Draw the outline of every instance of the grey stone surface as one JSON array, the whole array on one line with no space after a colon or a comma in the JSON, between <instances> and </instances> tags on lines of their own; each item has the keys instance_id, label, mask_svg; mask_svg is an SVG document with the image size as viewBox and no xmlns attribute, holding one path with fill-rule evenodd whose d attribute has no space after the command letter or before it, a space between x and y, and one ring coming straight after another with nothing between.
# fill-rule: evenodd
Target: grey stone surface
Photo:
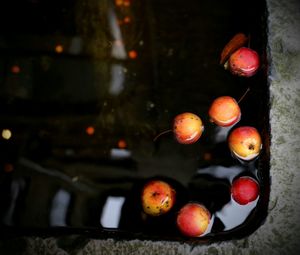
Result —
<instances>
[{"instance_id":1,"label":"grey stone surface","mask_svg":"<svg viewBox=\"0 0 300 255\"><path fill-rule=\"evenodd\" d=\"M277 0L266 0L269 13L268 25L269 35L269 58L272 59L269 72L271 104L270 121L272 133L271 142L271 167L270 172L272 180L269 209L269 214L265 223L252 235L243 239L193 247L187 244L181 244L173 242L155 242L135 240L131 241L99 240L88 240L81 237L67 237L63 240L57 240L53 238L32 238L13 240L0 245L0 251L8 247L12 254L19 254L26 249L26 254L148 254L194 254L209 254L213 255L222 254L273 254L299 254L300 250L300 172L298 160L300 150L299 131L299 119L300 101L299 97L300 87L300 35L299 31L300 17L300 3L296 0L281 1ZM80 246L84 249L76 249ZM63 245L58 244L63 241Z\"/></svg>"}]
</instances>

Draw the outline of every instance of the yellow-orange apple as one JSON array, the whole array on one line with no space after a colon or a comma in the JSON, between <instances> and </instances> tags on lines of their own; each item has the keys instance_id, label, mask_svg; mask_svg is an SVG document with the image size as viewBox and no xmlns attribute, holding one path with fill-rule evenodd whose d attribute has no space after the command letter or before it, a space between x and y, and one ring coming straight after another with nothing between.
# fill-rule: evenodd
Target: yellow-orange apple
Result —
<instances>
[{"instance_id":1,"label":"yellow-orange apple","mask_svg":"<svg viewBox=\"0 0 300 255\"><path fill-rule=\"evenodd\" d=\"M161 180L151 180L145 184L143 188L141 197L142 201L142 206L145 213L152 216L158 216L167 213L173 206L175 202L176 196L176 191L172 188L170 184Z\"/></svg>"},{"instance_id":2,"label":"yellow-orange apple","mask_svg":"<svg viewBox=\"0 0 300 255\"><path fill-rule=\"evenodd\" d=\"M260 190L258 182L254 179L245 175L234 180L231 187L231 191L232 197L237 203L241 205L245 205L257 199Z\"/></svg>"},{"instance_id":3,"label":"yellow-orange apple","mask_svg":"<svg viewBox=\"0 0 300 255\"><path fill-rule=\"evenodd\" d=\"M257 157L261 151L262 145L261 137L259 133L256 128L248 126L243 126L235 129L231 132L228 138L228 144L230 149L234 156L235 156L243 160L251 160Z\"/></svg>"},{"instance_id":4,"label":"yellow-orange apple","mask_svg":"<svg viewBox=\"0 0 300 255\"><path fill-rule=\"evenodd\" d=\"M173 125L173 132L177 141L182 144L191 144L196 142L201 136L203 131L204 131L204 127L201 119L195 114L189 112L185 112L180 114L175 117Z\"/></svg>"},{"instance_id":5,"label":"yellow-orange apple","mask_svg":"<svg viewBox=\"0 0 300 255\"><path fill-rule=\"evenodd\" d=\"M233 98L229 96L223 96L216 98L212 103L209 109L209 115L211 122L213 122L217 125L223 127L227 127L235 124L240 120L241 116L241 111L239 106L236 100Z\"/></svg>"},{"instance_id":6,"label":"yellow-orange apple","mask_svg":"<svg viewBox=\"0 0 300 255\"><path fill-rule=\"evenodd\" d=\"M177 225L182 234L186 236L193 237L198 237L204 234L208 227L210 222L211 215L209 211L203 205L196 203L187 203L186 205L182 207L178 214L177 219Z\"/></svg>"}]
</instances>

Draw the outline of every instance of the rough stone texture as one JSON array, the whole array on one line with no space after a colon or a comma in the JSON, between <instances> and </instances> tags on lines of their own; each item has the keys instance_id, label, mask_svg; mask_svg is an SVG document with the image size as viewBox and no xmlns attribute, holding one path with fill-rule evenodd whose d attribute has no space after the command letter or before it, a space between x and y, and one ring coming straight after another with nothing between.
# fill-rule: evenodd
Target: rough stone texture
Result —
<instances>
[{"instance_id":1,"label":"rough stone texture","mask_svg":"<svg viewBox=\"0 0 300 255\"><path fill-rule=\"evenodd\" d=\"M269 255L299 254L300 250L300 176L298 156L300 151L299 130L299 119L300 101L299 97L300 83L300 33L298 32L300 23L300 4L298 0L267 0L269 15L268 25L269 33L269 56L272 60L270 68L270 84L271 106L270 118L272 134L271 143L271 170L272 183L269 208L269 214L265 223L250 237L239 240L217 243L209 245L193 246L171 242L155 242L134 240L125 242L112 240L89 240L84 237L76 236L71 236L58 239L52 238L21 238L0 243L0 254L27 254L148 254L193 254L208 254L212 255L223 254L260 254Z\"/></svg>"}]
</instances>

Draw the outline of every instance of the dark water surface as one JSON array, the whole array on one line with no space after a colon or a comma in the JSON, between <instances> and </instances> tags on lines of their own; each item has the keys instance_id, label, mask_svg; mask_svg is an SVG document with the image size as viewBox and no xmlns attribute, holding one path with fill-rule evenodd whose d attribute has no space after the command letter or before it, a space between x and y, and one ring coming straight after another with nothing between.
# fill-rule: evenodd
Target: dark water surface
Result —
<instances>
[{"instance_id":1,"label":"dark water surface","mask_svg":"<svg viewBox=\"0 0 300 255\"><path fill-rule=\"evenodd\" d=\"M175 225L176 213L182 205L189 201L197 201L205 205L212 214L212 223L207 235L196 240L210 241L240 237L250 234L260 226L266 217L270 183L269 176L269 156L268 93L266 55L265 6L263 1L252 1L246 10L238 1L168 1L104 0L62 1L24 0L20 1L6 1L0 9L0 126L2 134L0 141L0 214L1 234L42 234L79 233L102 237L184 240ZM215 97L226 95L239 99L250 86L250 91L240 104L243 119L237 124L255 126L263 137L263 151L256 161L248 163L241 162L231 156L226 141L230 128L220 128L209 122L207 111ZM232 75L219 64L220 53L225 45L238 31L250 36L250 47L257 51L261 58L262 67L253 78L240 78ZM165 179L175 187L178 197L174 208L165 216L150 218L141 213L140 194L142 185L151 178ZM177 114L188 111L197 114L204 122L205 130L199 141L191 145L178 144L171 133L163 135L154 143L153 138L159 133L171 128L173 119ZM259 181L261 192L257 200L245 206L240 206L231 199L230 186L233 179L243 175L252 176Z\"/></svg>"}]
</instances>

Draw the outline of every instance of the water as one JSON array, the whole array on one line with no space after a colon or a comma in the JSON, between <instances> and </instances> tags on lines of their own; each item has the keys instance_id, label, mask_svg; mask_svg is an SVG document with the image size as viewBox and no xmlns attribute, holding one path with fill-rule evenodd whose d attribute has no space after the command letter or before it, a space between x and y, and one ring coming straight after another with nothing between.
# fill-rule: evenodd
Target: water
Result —
<instances>
[{"instance_id":1,"label":"water","mask_svg":"<svg viewBox=\"0 0 300 255\"><path fill-rule=\"evenodd\" d=\"M126 1L120 7L116 1L98 1L23 1L17 12L9 3L4 4L2 19L0 39L1 107L0 129L11 130L11 138L0 140L1 162L0 185L0 217L2 233L32 233L57 234L66 231L105 237L186 240L175 227L176 212L188 201L197 201L205 205L212 214L212 223L208 232L201 240L221 240L249 235L260 226L266 217L269 191L269 158L268 93L265 56L264 4L255 0L247 10L241 9L237 1L192 1L187 4L181 1ZM231 156L226 141L230 128L219 128L209 122L207 114L210 103L218 96L229 95L239 100L249 86L250 91L240 104L243 119L237 125L253 125L260 131L263 141L263 149L259 158L250 164L241 162ZM218 64L221 51L229 39L237 32L244 32L251 37L250 46L258 52L262 59L262 68L254 77L247 79L235 77ZM141 212L140 195L143 184L151 178L165 179L177 190L177 201L174 208L167 215L151 218ZM173 117L185 111L193 112L201 117L205 126L204 133L197 143L190 145L179 145L170 132L153 141L157 134L171 128ZM252 176L259 181L261 192L257 200L245 206L238 205L230 197L230 185L233 179L243 175Z\"/></svg>"}]
</instances>

